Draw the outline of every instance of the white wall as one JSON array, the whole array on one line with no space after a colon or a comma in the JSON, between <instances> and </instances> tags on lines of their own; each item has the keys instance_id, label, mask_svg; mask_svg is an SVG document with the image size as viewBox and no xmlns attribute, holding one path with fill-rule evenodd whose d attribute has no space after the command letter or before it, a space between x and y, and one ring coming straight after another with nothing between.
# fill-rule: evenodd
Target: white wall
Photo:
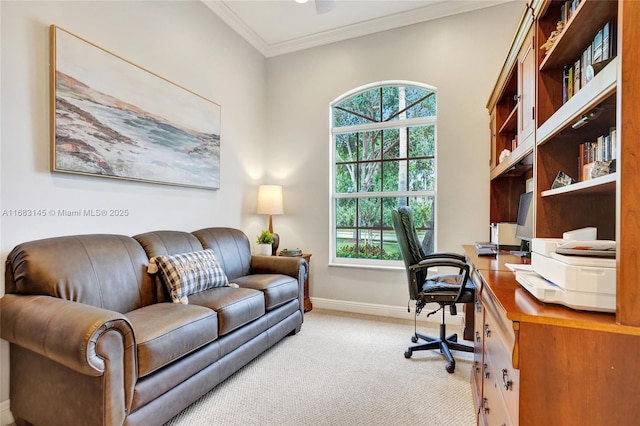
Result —
<instances>
[{"instance_id":1,"label":"white wall","mask_svg":"<svg viewBox=\"0 0 640 426\"><path fill-rule=\"evenodd\" d=\"M524 7L522 2L503 5L268 59L268 76L269 174L271 181L285 185L285 215L276 217L274 225L284 246L299 247L313 255L311 262L311 299L331 299L362 304L406 306L408 296L404 269L395 271L328 267L329 211L329 102L347 91L365 84L385 80L411 80L436 86L438 90L438 159L437 250L461 251L461 245L488 238L489 188L489 145L488 114L485 106L505 58Z\"/></svg>"},{"instance_id":2,"label":"white wall","mask_svg":"<svg viewBox=\"0 0 640 426\"><path fill-rule=\"evenodd\" d=\"M266 59L225 25L200 2L133 1L127 2L40 2L3 0L0 4L1 26L1 186L0 209L31 209L122 208L130 211L128 218L64 217L1 217L0 254L3 264L9 251L20 242L59 235L93 233L120 233L128 235L159 229L195 230L207 226L224 226L241 227L254 221L256 185L262 182L264 173L263 151L266 139ZM49 85L48 80L49 24L55 24L169 80L193 91L221 105L221 190L211 191L49 172ZM8 400L8 344L2 340L0 370L0 402ZM0 295L4 293L4 272L0 276Z\"/></svg>"}]
</instances>

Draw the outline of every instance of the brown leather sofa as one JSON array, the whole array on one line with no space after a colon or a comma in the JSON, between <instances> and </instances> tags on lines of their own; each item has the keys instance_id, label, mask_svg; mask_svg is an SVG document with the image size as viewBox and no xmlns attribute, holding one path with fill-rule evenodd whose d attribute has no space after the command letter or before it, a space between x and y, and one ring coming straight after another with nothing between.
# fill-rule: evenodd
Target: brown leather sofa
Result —
<instances>
[{"instance_id":1,"label":"brown leather sofa","mask_svg":"<svg viewBox=\"0 0 640 426\"><path fill-rule=\"evenodd\" d=\"M153 425L164 423L285 336L297 333L303 321L303 283L308 265L302 258L251 256L248 238L241 231L229 228L208 228L191 233L176 231L149 232L132 237L106 234L56 237L20 244L9 254L6 263L6 294L0 301L1 337L10 342L10 408L18 423L42 425ZM151 257L208 249L213 250L229 280L239 286L214 288L189 296L188 304L173 304L164 285L146 270Z\"/></svg>"}]
</instances>

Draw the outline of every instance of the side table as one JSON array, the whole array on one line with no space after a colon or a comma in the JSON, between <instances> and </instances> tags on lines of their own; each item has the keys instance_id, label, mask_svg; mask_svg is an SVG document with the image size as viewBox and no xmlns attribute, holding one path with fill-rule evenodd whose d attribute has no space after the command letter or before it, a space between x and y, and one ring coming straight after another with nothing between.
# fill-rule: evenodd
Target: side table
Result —
<instances>
[{"instance_id":1,"label":"side table","mask_svg":"<svg viewBox=\"0 0 640 426\"><path fill-rule=\"evenodd\" d=\"M312 310L312 304L309 295L309 285L310 271L310 267L307 275L304 282L304 311L307 312ZM310 266L310 259L312 255L307 253L304 253L300 256L305 259Z\"/></svg>"}]
</instances>

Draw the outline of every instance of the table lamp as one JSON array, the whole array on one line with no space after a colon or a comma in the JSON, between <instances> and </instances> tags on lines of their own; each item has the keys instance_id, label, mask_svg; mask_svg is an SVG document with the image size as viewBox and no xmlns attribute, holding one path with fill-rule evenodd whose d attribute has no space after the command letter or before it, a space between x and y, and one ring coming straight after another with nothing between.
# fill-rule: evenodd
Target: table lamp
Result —
<instances>
[{"instance_id":1,"label":"table lamp","mask_svg":"<svg viewBox=\"0 0 640 426\"><path fill-rule=\"evenodd\" d=\"M274 235L274 242L272 245L272 255L276 255L279 244L279 235L273 232L272 215L277 214L283 214L283 204L282 187L279 185L260 185L258 189L258 193L257 214L269 214L269 231Z\"/></svg>"}]
</instances>

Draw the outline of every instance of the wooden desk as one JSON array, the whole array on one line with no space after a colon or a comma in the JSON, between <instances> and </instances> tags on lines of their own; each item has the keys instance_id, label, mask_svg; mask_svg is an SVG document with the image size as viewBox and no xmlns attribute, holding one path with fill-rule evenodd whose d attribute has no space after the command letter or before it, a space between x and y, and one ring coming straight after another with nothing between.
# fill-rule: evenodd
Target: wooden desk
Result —
<instances>
[{"instance_id":1,"label":"wooden desk","mask_svg":"<svg viewBox=\"0 0 640 426\"><path fill-rule=\"evenodd\" d=\"M640 372L640 364L636 360L640 345L640 328L617 325L613 314L578 311L558 305L541 303L520 286L504 263L516 263L517 257L499 254L495 259L477 257L473 246L464 246L465 253L474 267L473 279L476 286L474 361L471 378L478 424L487 425L501 424L518 425L588 425L631 424L640 417L640 405L631 389L635 389Z\"/></svg>"},{"instance_id":2,"label":"wooden desk","mask_svg":"<svg viewBox=\"0 0 640 426\"><path fill-rule=\"evenodd\" d=\"M473 245L464 246L466 257L473 264L475 269L482 271L499 271L512 272L504 265L507 263L517 264L530 262L530 258L522 258L518 256L510 254L509 251L499 251L496 256L477 256ZM472 304L465 304L465 321L463 333L464 340L474 341L474 320L475 322L474 308Z\"/></svg>"}]
</instances>

